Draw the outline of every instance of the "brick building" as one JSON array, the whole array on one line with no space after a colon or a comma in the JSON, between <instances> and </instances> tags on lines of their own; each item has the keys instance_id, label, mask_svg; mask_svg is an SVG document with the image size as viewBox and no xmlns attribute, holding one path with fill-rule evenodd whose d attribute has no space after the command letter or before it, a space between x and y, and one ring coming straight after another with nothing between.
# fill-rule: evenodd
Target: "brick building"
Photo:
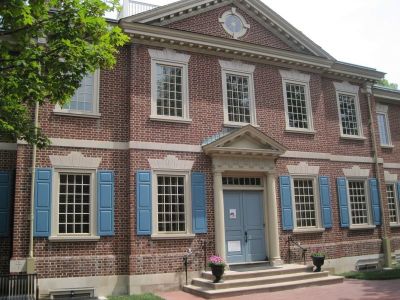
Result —
<instances>
[{"instance_id":1,"label":"brick building","mask_svg":"<svg viewBox=\"0 0 400 300\"><path fill-rule=\"evenodd\" d=\"M40 126L53 143L47 149L37 151L34 186L31 186L33 148L22 141L15 144L0 143L0 272L23 272L32 268L32 260L40 277L41 293L48 294L56 290L93 288L95 296L179 287L183 282L183 258L190 250L189 269L191 278L204 268L204 257L216 253L224 257L229 264L268 260L273 266L288 262L288 238L292 237L310 250L321 248L329 255L326 265L338 272L354 268L363 261L387 261L400 250L399 180L400 170L400 92L373 86L385 74L374 69L339 62L258 0L185 0L120 19L118 23L133 40L119 52L117 65L111 70L101 70L85 78L69 105L64 107L42 106L39 112ZM33 244L30 240L31 189L33 193ZM296 261L301 259L298 253L292 249Z\"/></svg>"}]
</instances>

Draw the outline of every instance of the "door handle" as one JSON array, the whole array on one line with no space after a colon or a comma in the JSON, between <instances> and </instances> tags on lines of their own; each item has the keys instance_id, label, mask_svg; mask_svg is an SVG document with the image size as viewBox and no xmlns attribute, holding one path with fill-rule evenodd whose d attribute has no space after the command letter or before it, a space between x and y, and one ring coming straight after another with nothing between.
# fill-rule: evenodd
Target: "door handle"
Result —
<instances>
[{"instance_id":1,"label":"door handle","mask_svg":"<svg viewBox=\"0 0 400 300\"><path fill-rule=\"evenodd\" d=\"M248 240L248 235L246 230L245 232L245 240L246 244Z\"/></svg>"}]
</instances>

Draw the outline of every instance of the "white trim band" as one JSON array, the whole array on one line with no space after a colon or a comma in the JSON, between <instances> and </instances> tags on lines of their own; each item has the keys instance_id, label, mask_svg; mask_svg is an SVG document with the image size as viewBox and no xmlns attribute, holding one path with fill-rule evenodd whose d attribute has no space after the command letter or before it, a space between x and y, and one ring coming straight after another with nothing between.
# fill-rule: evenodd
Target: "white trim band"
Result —
<instances>
[{"instance_id":1,"label":"white trim band","mask_svg":"<svg viewBox=\"0 0 400 300\"><path fill-rule=\"evenodd\" d=\"M16 151L17 149L17 143L8 143L0 142L0 150L9 151Z\"/></svg>"}]
</instances>

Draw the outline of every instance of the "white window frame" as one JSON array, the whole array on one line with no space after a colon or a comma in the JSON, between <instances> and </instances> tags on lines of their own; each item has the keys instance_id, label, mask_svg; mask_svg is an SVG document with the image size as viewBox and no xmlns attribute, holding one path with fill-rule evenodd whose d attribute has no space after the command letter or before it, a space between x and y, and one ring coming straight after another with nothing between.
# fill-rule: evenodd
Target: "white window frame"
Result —
<instances>
[{"instance_id":1,"label":"white window frame","mask_svg":"<svg viewBox=\"0 0 400 300\"><path fill-rule=\"evenodd\" d=\"M51 235L49 238L50 241L86 241L97 240L101 238L97 235L97 175L96 170L92 169L63 168L55 168L53 174L53 186L51 210ZM59 201L60 173L75 174L86 174L91 176L90 183L91 190L90 203L90 234L59 234L58 222L59 206Z\"/></svg>"},{"instance_id":2,"label":"white window frame","mask_svg":"<svg viewBox=\"0 0 400 300\"><path fill-rule=\"evenodd\" d=\"M368 182L368 178L362 177L346 177L346 181L347 197L348 205L349 219L350 229L366 229L373 228L377 227L373 224L372 210L372 207L370 197L370 190ZM349 182L352 181L364 182L365 197L366 201L367 211L367 217L368 223L366 224L353 224L352 217L352 211L351 206L350 195Z\"/></svg>"},{"instance_id":3,"label":"white window frame","mask_svg":"<svg viewBox=\"0 0 400 300\"><path fill-rule=\"evenodd\" d=\"M321 211L320 202L320 198L318 180L318 176L302 175L291 176L291 184L292 204L293 224L294 228L293 232L302 232L323 231L324 229L322 225ZM298 227L297 224L296 207L295 194L294 181L297 180L312 180L313 184L314 194L314 204L315 210L316 226L304 227Z\"/></svg>"},{"instance_id":4,"label":"white window frame","mask_svg":"<svg viewBox=\"0 0 400 300\"><path fill-rule=\"evenodd\" d=\"M387 193L387 185L391 185L393 188L394 195L395 201L397 218L397 222L390 222L390 226L393 227L400 227L400 211L399 198L398 198L400 195L398 195L397 188L397 183L396 181L390 182L385 181L385 185L386 191ZM387 203L389 204L388 200Z\"/></svg>"},{"instance_id":5,"label":"white window frame","mask_svg":"<svg viewBox=\"0 0 400 300\"><path fill-rule=\"evenodd\" d=\"M359 98L358 93L359 95L359 86L353 85L347 82L338 83L340 82L333 82L336 90L336 98L337 102L338 114L340 130L340 134L341 138L348 139L360 139L364 140L365 138L363 132L361 113ZM340 94L349 96L354 97L356 114L357 120L358 131L358 135L354 135L344 134L340 109L340 103L339 96Z\"/></svg>"},{"instance_id":6,"label":"white window frame","mask_svg":"<svg viewBox=\"0 0 400 300\"><path fill-rule=\"evenodd\" d=\"M250 124L257 127L255 100L254 77L255 66L251 65L245 64L239 61L229 61L219 60L221 68L222 83L223 99L224 125L230 127L241 127ZM248 77L249 86L250 108L250 123L240 122L235 122L229 121L228 110L227 80L227 76L228 74Z\"/></svg>"},{"instance_id":7,"label":"white window frame","mask_svg":"<svg viewBox=\"0 0 400 300\"><path fill-rule=\"evenodd\" d=\"M314 128L312 108L311 102L310 89L310 75L306 74L293 70L279 70L282 78L282 84L284 100L285 113L286 127L286 131L294 132L307 133L315 133ZM301 85L305 86L305 97L308 122L308 129L303 128L291 127L289 120L288 103L286 85L287 83Z\"/></svg>"},{"instance_id":8,"label":"white window frame","mask_svg":"<svg viewBox=\"0 0 400 300\"><path fill-rule=\"evenodd\" d=\"M149 49L148 51L151 58L151 113L150 118L151 120L171 122L189 123L192 121L189 116L189 83L188 66L190 58L190 55L179 53L175 51L170 49L158 50L153 49ZM183 116L181 117L173 116L157 115L157 64L178 67L182 68L182 106Z\"/></svg>"},{"instance_id":9,"label":"white window frame","mask_svg":"<svg viewBox=\"0 0 400 300\"><path fill-rule=\"evenodd\" d=\"M377 121L380 144L382 148L393 148L392 140L391 137L390 124L388 114L388 107L387 105L383 105L378 103L376 106ZM379 114L383 115L385 119L386 127L386 132L388 139L388 144L382 144L380 133L380 130L378 116Z\"/></svg>"},{"instance_id":10,"label":"white window frame","mask_svg":"<svg viewBox=\"0 0 400 300\"><path fill-rule=\"evenodd\" d=\"M94 78L93 87L93 101L92 112L63 108L60 104L56 104L53 112L57 115L75 116L80 117L95 118L99 118L102 116L99 112L99 102L100 80L100 71L98 68L93 74L93 80Z\"/></svg>"},{"instance_id":11,"label":"white window frame","mask_svg":"<svg viewBox=\"0 0 400 300\"><path fill-rule=\"evenodd\" d=\"M191 199L191 171L161 170L153 170L152 175L152 213L152 226L153 228L151 237L155 239L159 238L162 239L168 239L191 238L195 236L192 230L192 207L190 199ZM157 179L159 175L162 176L180 176L184 177L184 188L185 192L184 196L185 214L185 232L170 232L172 233L158 231L158 183Z\"/></svg>"},{"instance_id":12,"label":"white window frame","mask_svg":"<svg viewBox=\"0 0 400 300\"><path fill-rule=\"evenodd\" d=\"M229 10L224 12L219 20L225 31L235 39L237 39L245 35L250 27L250 25L241 14L238 13L236 7L233 7ZM233 15L239 18L242 24L242 28L240 32L232 32L228 27L226 24L227 17L231 15Z\"/></svg>"}]
</instances>

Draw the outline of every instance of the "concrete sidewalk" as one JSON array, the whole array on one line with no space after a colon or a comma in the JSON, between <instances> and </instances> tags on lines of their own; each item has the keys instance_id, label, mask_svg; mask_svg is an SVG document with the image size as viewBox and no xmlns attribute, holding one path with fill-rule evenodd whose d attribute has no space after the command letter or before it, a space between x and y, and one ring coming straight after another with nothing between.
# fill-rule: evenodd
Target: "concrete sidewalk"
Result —
<instances>
[{"instance_id":1,"label":"concrete sidewalk","mask_svg":"<svg viewBox=\"0 0 400 300\"><path fill-rule=\"evenodd\" d=\"M371 281L346 279L343 283L324 286L309 287L285 291L282 291L270 293L262 293L226 298L218 298L222 300L289 300L293 299L298 300L311 300L315 299L322 300L400 300L400 279L380 281ZM166 300L199 300L204 299L179 291L174 292L163 292L157 294Z\"/></svg>"}]
</instances>

